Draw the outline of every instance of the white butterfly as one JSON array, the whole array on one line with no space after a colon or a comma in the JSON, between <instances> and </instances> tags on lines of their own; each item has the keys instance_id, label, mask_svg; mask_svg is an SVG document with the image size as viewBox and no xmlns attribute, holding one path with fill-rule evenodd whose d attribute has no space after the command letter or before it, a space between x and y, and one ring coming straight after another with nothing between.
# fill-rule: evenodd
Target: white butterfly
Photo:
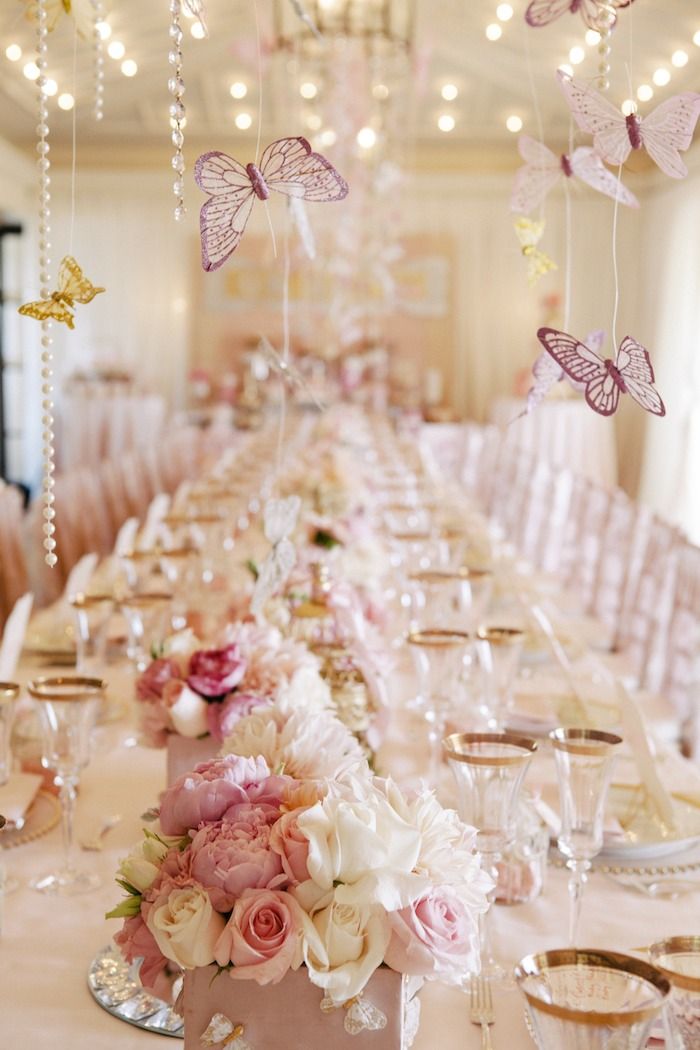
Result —
<instances>
[{"instance_id":1,"label":"white butterfly","mask_svg":"<svg viewBox=\"0 0 700 1050\"><path fill-rule=\"evenodd\" d=\"M289 537L294 532L301 506L301 498L295 495L284 499L269 499L264 507L264 531L266 539L272 544L272 549L260 567L251 602L251 610L256 617L261 613L267 600L285 583L296 562L296 549Z\"/></svg>"},{"instance_id":2,"label":"white butterfly","mask_svg":"<svg viewBox=\"0 0 700 1050\"><path fill-rule=\"evenodd\" d=\"M47 16L47 28L49 32L53 32L63 14L72 16L75 22L78 33L83 39L92 39L95 20L95 10L90 0L45 0L44 6ZM26 7L26 17L32 21L38 21L38 0L24 0Z\"/></svg>"},{"instance_id":3,"label":"white butterfly","mask_svg":"<svg viewBox=\"0 0 700 1050\"><path fill-rule=\"evenodd\" d=\"M198 20L206 36L209 37L208 25L207 27L205 6L203 0L182 0L185 7L190 13L192 17Z\"/></svg>"},{"instance_id":4,"label":"white butterfly","mask_svg":"<svg viewBox=\"0 0 700 1050\"><path fill-rule=\"evenodd\" d=\"M317 398L308 382L299 369L281 356L264 335L260 339L258 350L271 370L275 372L283 381L304 391L320 411L324 411L326 406Z\"/></svg>"},{"instance_id":5,"label":"white butterfly","mask_svg":"<svg viewBox=\"0 0 700 1050\"><path fill-rule=\"evenodd\" d=\"M366 1000L362 996L358 995L342 1005L345 1010L344 1027L347 1033L354 1036L366 1031L378 1031L384 1029L387 1023L387 1017L381 1010ZM337 1008L338 1004L328 997L324 997L321 1002L320 1007L323 1012L327 1013Z\"/></svg>"},{"instance_id":6,"label":"white butterfly","mask_svg":"<svg viewBox=\"0 0 700 1050\"><path fill-rule=\"evenodd\" d=\"M245 1030L242 1024L233 1024L223 1013L217 1013L212 1016L209 1024L201 1037L201 1046L208 1047L220 1046L222 1050L252 1050L251 1045L242 1038Z\"/></svg>"},{"instance_id":7,"label":"white butterfly","mask_svg":"<svg viewBox=\"0 0 700 1050\"><path fill-rule=\"evenodd\" d=\"M301 0L289 0L293 9L302 22L309 28L318 41L322 41L323 38L320 32L302 4Z\"/></svg>"},{"instance_id":8,"label":"white butterfly","mask_svg":"<svg viewBox=\"0 0 700 1050\"><path fill-rule=\"evenodd\" d=\"M528 391L526 401L526 406L516 419L529 414L543 401L550 389L567 378L570 385L579 392L585 391L585 385L578 382L569 376L555 359L548 351L544 350L533 363L532 370L533 382ZM585 337L584 344L595 353L600 353L605 341L605 332L601 330L594 330Z\"/></svg>"}]
</instances>

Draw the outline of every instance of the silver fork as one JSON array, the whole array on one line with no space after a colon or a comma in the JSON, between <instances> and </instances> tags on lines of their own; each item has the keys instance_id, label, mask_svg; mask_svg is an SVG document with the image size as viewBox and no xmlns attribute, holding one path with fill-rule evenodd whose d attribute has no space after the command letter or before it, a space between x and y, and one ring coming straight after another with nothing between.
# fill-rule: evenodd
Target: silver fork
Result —
<instances>
[{"instance_id":1,"label":"silver fork","mask_svg":"<svg viewBox=\"0 0 700 1050\"><path fill-rule=\"evenodd\" d=\"M115 814L106 818L100 826L95 834L80 840L80 848L87 851L102 851L104 844L104 836L121 822L122 818L121 814Z\"/></svg>"},{"instance_id":2,"label":"silver fork","mask_svg":"<svg viewBox=\"0 0 700 1050\"><path fill-rule=\"evenodd\" d=\"M491 987L489 982L480 977L472 977L470 985L470 1018L472 1023L481 1026L481 1042L482 1050L493 1050L490 1034L490 1027L495 1021Z\"/></svg>"}]
</instances>

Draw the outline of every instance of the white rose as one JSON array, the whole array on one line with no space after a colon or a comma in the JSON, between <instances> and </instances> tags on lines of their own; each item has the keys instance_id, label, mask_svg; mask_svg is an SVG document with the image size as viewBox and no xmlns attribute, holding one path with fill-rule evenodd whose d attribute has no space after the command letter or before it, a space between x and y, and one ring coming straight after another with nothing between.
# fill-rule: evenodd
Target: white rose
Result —
<instances>
[{"instance_id":1,"label":"white rose","mask_svg":"<svg viewBox=\"0 0 700 1050\"><path fill-rule=\"evenodd\" d=\"M142 893L151 886L159 872L161 863L169 848L168 843L149 835L125 858L119 863L119 871L122 878L137 890Z\"/></svg>"},{"instance_id":2,"label":"white rose","mask_svg":"<svg viewBox=\"0 0 700 1050\"><path fill-rule=\"evenodd\" d=\"M214 910L206 890L196 886L173 890L164 904L152 906L145 921L163 955L187 969L211 964L215 958L215 945L226 925L226 918Z\"/></svg>"},{"instance_id":3,"label":"white rose","mask_svg":"<svg viewBox=\"0 0 700 1050\"><path fill-rule=\"evenodd\" d=\"M329 687L316 668L312 666L304 666L295 671L290 681L282 684L279 689L276 699L276 706L281 713L288 714L303 708L308 712L324 710L331 707L331 695Z\"/></svg>"},{"instance_id":4,"label":"white rose","mask_svg":"<svg viewBox=\"0 0 700 1050\"><path fill-rule=\"evenodd\" d=\"M201 647L201 643L190 627L177 632L165 639L162 648L162 653L163 657L170 657L179 656L188 658Z\"/></svg>"},{"instance_id":5,"label":"white rose","mask_svg":"<svg viewBox=\"0 0 700 1050\"><path fill-rule=\"evenodd\" d=\"M185 684L174 705L170 707L169 712L175 731L185 737L195 738L209 732L207 717L208 703Z\"/></svg>"},{"instance_id":6,"label":"white rose","mask_svg":"<svg viewBox=\"0 0 700 1050\"><path fill-rule=\"evenodd\" d=\"M313 914L304 929L304 956L310 979L316 985L325 989L329 997L340 1003L359 995L369 979L382 962L390 939L389 923L382 908L370 906L355 906L341 903L332 894L325 897L328 903Z\"/></svg>"}]
</instances>

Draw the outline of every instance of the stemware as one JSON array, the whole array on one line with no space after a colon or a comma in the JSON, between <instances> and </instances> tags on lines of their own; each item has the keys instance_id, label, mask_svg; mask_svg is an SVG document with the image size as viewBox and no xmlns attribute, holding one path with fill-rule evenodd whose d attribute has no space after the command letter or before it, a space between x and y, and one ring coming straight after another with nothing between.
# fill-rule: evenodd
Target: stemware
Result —
<instances>
[{"instance_id":1,"label":"stemware","mask_svg":"<svg viewBox=\"0 0 700 1050\"><path fill-rule=\"evenodd\" d=\"M467 626L471 596L469 582L465 572L459 570L429 569L409 574L408 578L411 589L412 608L411 619L413 628L417 630L422 623L441 623L448 629L465 630Z\"/></svg>"},{"instance_id":2,"label":"stemware","mask_svg":"<svg viewBox=\"0 0 700 1050\"><path fill-rule=\"evenodd\" d=\"M574 1047L578 1050L640 1050L645 1046L653 1024L663 1007L670 991L670 982L658 969L646 962L615 952L591 950L563 949L525 957L515 968L516 981L525 997L533 1035L540 1050L560 1050L564 1047Z\"/></svg>"},{"instance_id":3,"label":"stemware","mask_svg":"<svg viewBox=\"0 0 700 1050\"><path fill-rule=\"evenodd\" d=\"M508 733L461 733L448 736L442 744L457 785L459 814L463 820L477 829L476 850L481 856L483 865L493 878L489 909L482 917L481 942L481 974L485 979L502 980L506 974L505 966L494 956L491 934L491 919L498 875L498 862L515 837L517 801L521 786L537 746L536 740Z\"/></svg>"},{"instance_id":4,"label":"stemware","mask_svg":"<svg viewBox=\"0 0 700 1050\"><path fill-rule=\"evenodd\" d=\"M42 765L54 771L54 780L59 788L62 818L64 857L62 867L33 879L31 886L40 892L67 896L88 892L99 886L99 879L94 873L78 870L74 858L74 817L77 789L81 771L89 762L91 733L99 703L104 695L106 684L102 679L81 676L41 677L31 682L27 689L36 702L42 737Z\"/></svg>"},{"instance_id":5,"label":"stemware","mask_svg":"<svg viewBox=\"0 0 700 1050\"><path fill-rule=\"evenodd\" d=\"M597 730L569 728L558 728L548 735L554 749L560 796L561 828L557 842L571 873L569 881L570 912L569 917L569 943L574 946L578 937L583 892L592 860L602 849L604 812L608 789L612 773L615 751L622 739L617 735Z\"/></svg>"},{"instance_id":6,"label":"stemware","mask_svg":"<svg viewBox=\"0 0 700 1050\"><path fill-rule=\"evenodd\" d=\"M652 945L648 951L652 962L671 983L670 1007L668 1019L672 1028L673 1043L669 1050L695 1050L700 1044L700 936L680 936L668 938Z\"/></svg>"},{"instance_id":7,"label":"stemware","mask_svg":"<svg viewBox=\"0 0 700 1050\"><path fill-rule=\"evenodd\" d=\"M164 592L151 592L140 594L131 594L121 598L119 604L127 623L128 630L127 655L138 671L144 670L150 659L150 649L152 644L161 640L165 633L165 616L172 600L172 594Z\"/></svg>"},{"instance_id":8,"label":"stemware","mask_svg":"<svg viewBox=\"0 0 700 1050\"><path fill-rule=\"evenodd\" d=\"M76 628L76 670L79 674L88 676L100 674L106 661L108 631L114 608L114 597L106 594L84 594L80 593L73 596L70 600Z\"/></svg>"},{"instance_id":9,"label":"stemware","mask_svg":"<svg viewBox=\"0 0 700 1050\"><path fill-rule=\"evenodd\" d=\"M491 626L482 626L476 632L476 651L482 674L483 687L482 691L483 705L490 729L497 731L503 730L514 701L513 688L524 644L525 634L521 629L513 627Z\"/></svg>"},{"instance_id":10,"label":"stemware","mask_svg":"<svg viewBox=\"0 0 700 1050\"><path fill-rule=\"evenodd\" d=\"M11 774L12 760L11 741L15 710L15 702L19 694L20 688L18 684L1 682L0 687L0 787L7 783ZM17 889L19 885L19 881L8 875L3 865L0 863L0 932L2 927L2 898Z\"/></svg>"},{"instance_id":11,"label":"stemware","mask_svg":"<svg viewBox=\"0 0 700 1050\"><path fill-rule=\"evenodd\" d=\"M408 705L421 712L428 724L428 738L430 749L429 781L433 786L438 787L442 756L442 741L450 712L454 707L461 687L459 682L470 642L470 636L463 631L426 627L420 630L408 632L406 639L413 657L418 680L419 693Z\"/></svg>"}]
</instances>

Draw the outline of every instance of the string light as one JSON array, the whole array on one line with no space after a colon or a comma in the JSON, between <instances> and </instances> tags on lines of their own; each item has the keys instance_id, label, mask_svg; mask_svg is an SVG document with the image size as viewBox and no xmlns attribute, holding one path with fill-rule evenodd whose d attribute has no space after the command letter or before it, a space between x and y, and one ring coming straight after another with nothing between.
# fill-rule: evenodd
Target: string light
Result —
<instances>
[{"instance_id":1,"label":"string light","mask_svg":"<svg viewBox=\"0 0 700 1050\"><path fill-rule=\"evenodd\" d=\"M506 127L509 132L516 134L522 130L523 126L523 120L517 115L510 115L506 121Z\"/></svg>"},{"instance_id":2,"label":"string light","mask_svg":"<svg viewBox=\"0 0 700 1050\"><path fill-rule=\"evenodd\" d=\"M454 101L458 96L458 89L456 85L452 84L445 84L441 90L441 96L446 101Z\"/></svg>"},{"instance_id":3,"label":"string light","mask_svg":"<svg viewBox=\"0 0 700 1050\"><path fill-rule=\"evenodd\" d=\"M637 90L637 98L643 102L648 102L653 98L654 92L652 87L647 84L641 84Z\"/></svg>"},{"instance_id":4,"label":"string light","mask_svg":"<svg viewBox=\"0 0 700 1050\"><path fill-rule=\"evenodd\" d=\"M74 98L72 94L68 93L63 93L57 98L57 103L60 108L65 111L70 111L74 106Z\"/></svg>"},{"instance_id":5,"label":"string light","mask_svg":"<svg viewBox=\"0 0 700 1050\"><path fill-rule=\"evenodd\" d=\"M239 130L248 130L252 125L252 116L246 112L241 112L235 116L235 123Z\"/></svg>"},{"instance_id":6,"label":"string light","mask_svg":"<svg viewBox=\"0 0 700 1050\"><path fill-rule=\"evenodd\" d=\"M637 112L637 105L634 99L625 99L621 106L621 110L624 116L629 116Z\"/></svg>"},{"instance_id":7,"label":"string light","mask_svg":"<svg viewBox=\"0 0 700 1050\"><path fill-rule=\"evenodd\" d=\"M377 135L374 129L368 126L361 128L356 137L357 144L364 149L369 149L373 148L377 140Z\"/></svg>"},{"instance_id":8,"label":"string light","mask_svg":"<svg viewBox=\"0 0 700 1050\"><path fill-rule=\"evenodd\" d=\"M242 99L247 95L248 89L245 83L238 81L233 83L232 83L229 90L231 95L234 99Z\"/></svg>"},{"instance_id":9,"label":"string light","mask_svg":"<svg viewBox=\"0 0 700 1050\"><path fill-rule=\"evenodd\" d=\"M694 33L693 37L693 41L694 45L700 47L700 30L698 30Z\"/></svg>"},{"instance_id":10,"label":"string light","mask_svg":"<svg viewBox=\"0 0 700 1050\"><path fill-rule=\"evenodd\" d=\"M502 27L496 23L492 23L486 26L485 34L488 40L494 42L500 39L502 35Z\"/></svg>"},{"instance_id":11,"label":"string light","mask_svg":"<svg viewBox=\"0 0 700 1050\"><path fill-rule=\"evenodd\" d=\"M13 62L16 62L20 60L22 56L22 48L18 45L12 42L5 50L5 54L8 59Z\"/></svg>"},{"instance_id":12,"label":"string light","mask_svg":"<svg viewBox=\"0 0 700 1050\"><path fill-rule=\"evenodd\" d=\"M496 15L499 20L503 22L509 21L513 16L513 9L510 3L500 3L496 10Z\"/></svg>"},{"instance_id":13,"label":"string light","mask_svg":"<svg viewBox=\"0 0 700 1050\"><path fill-rule=\"evenodd\" d=\"M302 98L309 100L314 99L318 93L318 87L312 82L305 82L300 85L299 91Z\"/></svg>"},{"instance_id":14,"label":"string light","mask_svg":"<svg viewBox=\"0 0 700 1050\"><path fill-rule=\"evenodd\" d=\"M136 75L138 71L138 65L133 59L125 59L121 64L121 71L124 76L130 78Z\"/></svg>"},{"instance_id":15,"label":"string light","mask_svg":"<svg viewBox=\"0 0 700 1050\"><path fill-rule=\"evenodd\" d=\"M667 86L671 79L671 75L669 70L663 67L659 67L654 73L652 77L653 83L660 87Z\"/></svg>"},{"instance_id":16,"label":"string light","mask_svg":"<svg viewBox=\"0 0 700 1050\"><path fill-rule=\"evenodd\" d=\"M124 58L126 51L125 45L121 41L115 40L109 43L107 50L109 56L113 59L118 61Z\"/></svg>"},{"instance_id":17,"label":"string light","mask_svg":"<svg viewBox=\"0 0 700 1050\"><path fill-rule=\"evenodd\" d=\"M93 112L96 121L102 121L104 114L104 42L111 34L111 27L104 21L103 0L92 0L93 14L93 37L92 41L93 53L93 73L94 89Z\"/></svg>"},{"instance_id":18,"label":"string light","mask_svg":"<svg viewBox=\"0 0 700 1050\"><path fill-rule=\"evenodd\" d=\"M96 28L102 40L105 41L109 39L112 33L112 29L108 22L103 20L97 22Z\"/></svg>"},{"instance_id":19,"label":"string light","mask_svg":"<svg viewBox=\"0 0 700 1050\"><path fill-rule=\"evenodd\" d=\"M40 76L39 68L34 61L29 61L23 68L23 74L29 81L36 81Z\"/></svg>"},{"instance_id":20,"label":"string light","mask_svg":"<svg viewBox=\"0 0 700 1050\"><path fill-rule=\"evenodd\" d=\"M594 29L588 29L585 34L585 41L588 46L592 47L596 47L600 43L601 39L601 33Z\"/></svg>"},{"instance_id":21,"label":"string light","mask_svg":"<svg viewBox=\"0 0 700 1050\"><path fill-rule=\"evenodd\" d=\"M56 80L49 78L45 78L42 90L44 94L48 97L52 97L56 95L58 91L58 86Z\"/></svg>"},{"instance_id":22,"label":"string light","mask_svg":"<svg viewBox=\"0 0 700 1050\"><path fill-rule=\"evenodd\" d=\"M455 118L450 114L442 114L437 120L438 127L442 132L449 133L455 128Z\"/></svg>"},{"instance_id":23,"label":"string light","mask_svg":"<svg viewBox=\"0 0 700 1050\"><path fill-rule=\"evenodd\" d=\"M172 99L169 109L169 115L175 125L171 132L171 142L175 149L171 162L175 175L172 188L176 199L176 205L174 209L174 217L177 222L183 221L186 211L184 200L184 182L185 162L183 153L184 139L184 119L186 115L185 105L182 100L185 90L182 74L182 66L183 62L182 47L183 32L180 24L181 8L181 0L170 0L170 10L171 20L169 32L170 38L170 48L168 58L171 69L171 75L168 81L168 89Z\"/></svg>"},{"instance_id":24,"label":"string light","mask_svg":"<svg viewBox=\"0 0 700 1050\"><path fill-rule=\"evenodd\" d=\"M579 46L573 46L569 52L569 60L572 65L577 65L583 62L585 57L585 52L583 48Z\"/></svg>"},{"instance_id":25,"label":"string light","mask_svg":"<svg viewBox=\"0 0 700 1050\"><path fill-rule=\"evenodd\" d=\"M206 32L204 27L200 21L193 23L190 29L191 36L196 39L200 40L206 38Z\"/></svg>"},{"instance_id":26,"label":"string light","mask_svg":"<svg viewBox=\"0 0 700 1050\"><path fill-rule=\"evenodd\" d=\"M378 83L372 86L372 94L374 98L380 101L386 101L389 97L390 92L388 86L383 83Z\"/></svg>"},{"instance_id":27,"label":"string light","mask_svg":"<svg viewBox=\"0 0 700 1050\"><path fill-rule=\"evenodd\" d=\"M689 58L688 54L684 50L680 49L674 52L671 58L671 61L674 67L678 68L682 68L687 65Z\"/></svg>"},{"instance_id":28,"label":"string light","mask_svg":"<svg viewBox=\"0 0 700 1050\"><path fill-rule=\"evenodd\" d=\"M573 67L567 63L563 63L558 66L558 70L564 74L569 77L573 77L574 73Z\"/></svg>"}]
</instances>

